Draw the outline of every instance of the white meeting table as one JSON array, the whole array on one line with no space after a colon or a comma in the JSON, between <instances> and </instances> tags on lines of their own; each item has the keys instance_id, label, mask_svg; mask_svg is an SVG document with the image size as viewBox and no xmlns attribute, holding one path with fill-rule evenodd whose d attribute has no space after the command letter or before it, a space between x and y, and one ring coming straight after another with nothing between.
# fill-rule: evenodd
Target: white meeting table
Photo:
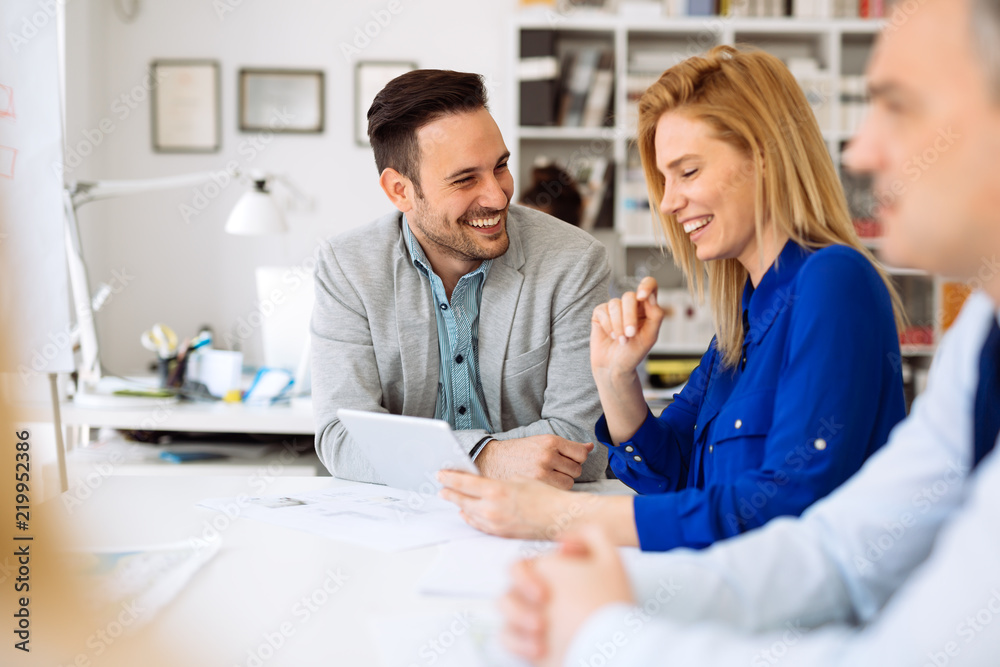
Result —
<instances>
[{"instance_id":1,"label":"white meeting table","mask_svg":"<svg viewBox=\"0 0 1000 667\"><path fill-rule=\"evenodd\" d=\"M195 656L197 665L249 665L256 650L283 627L295 630L261 664L268 667L313 665L374 666L382 664L370 626L372 619L399 614L491 613L495 601L470 598L421 596L416 583L436 558L440 545L388 554L248 518L223 519L223 514L196 505L205 498L295 494L352 483L330 478L302 477L275 477L264 484L244 477L150 477L110 476L71 512L69 545L79 548L107 549L154 546L172 542L189 542L221 527L221 549L152 620L155 634L178 648L178 657ZM576 486L580 489L605 493L632 493L618 481L610 480ZM330 581L332 576L343 581L332 594L317 594ZM315 595L314 600L325 600L306 615L303 599ZM425 665L426 659L414 654L412 664Z\"/></svg>"}]
</instances>

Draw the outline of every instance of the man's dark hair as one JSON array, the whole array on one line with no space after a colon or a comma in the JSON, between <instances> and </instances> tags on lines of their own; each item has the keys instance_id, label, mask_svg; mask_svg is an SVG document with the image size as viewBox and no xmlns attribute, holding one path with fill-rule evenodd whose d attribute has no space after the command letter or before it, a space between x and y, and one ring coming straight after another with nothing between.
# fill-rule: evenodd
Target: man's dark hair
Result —
<instances>
[{"instance_id":1,"label":"man's dark hair","mask_svg":"<svg viewBox=\"0 0 1000 667\"><path fill-rule=\"evenodd\" d=\"M390 81L376 96L367 114L369 139L379 173L391 167L411 180L420 195L419 172L419 147L416 134L419 129L443 116L457 113L472 112L487 108L487 96L482 77L477 74L443 70L423 69L408 72Z\"/></svg>"}]
</instances>

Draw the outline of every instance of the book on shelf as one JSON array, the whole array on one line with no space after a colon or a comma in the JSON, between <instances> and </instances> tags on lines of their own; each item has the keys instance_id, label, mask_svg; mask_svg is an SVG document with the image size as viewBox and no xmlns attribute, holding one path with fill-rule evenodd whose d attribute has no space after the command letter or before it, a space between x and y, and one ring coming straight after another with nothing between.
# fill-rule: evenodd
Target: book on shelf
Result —
<instances>
[{"instance_id":1,"label":"book on shelf","mask_svg":"<svg viewBox=\"0 0 1000 667\"><path fill-rule=\"evenodd\" d=\"M840 77L841 127L850 134L858 130L868 110L867 89L867 78L863 75L850 75Z\"/></svg>"},{"instance_id":2,"label":"book on shelf","mask_svg":"<svg viewBox=\"0 0 1000 667\"><path fill-rule=\"evenodd\" d=\"M613 64L613 56L611 51L607 50L602 52L585 101L582 122L583 127L603 127L610 118L611 105L614 79Z\"/></svg>"},{"instance_id":3,"label":"book on shelf","mask_svg":"<svg viewBox=\"0 0 1000 667\"><path fill-rule=\"evenodd\" d=\"M620 0L616 8L612 2L603 3L597 2L606 11L616 11L621 15L637 19L651 18L661 16L675 17L682 16L725 16L758 18L781 17L793 17L803 19L857 18L870 19L883 18L886 14L886 0L659 0ZM575 9L590 9L581 6L583 0L563 0Z\"/></svg>"},{"instance_id":4,"label":"book on shelf","mask_svg":"<svg viewBox=\"0 0 1000 667\"><path fill-rule=\"evenodd\" d=\"M581 218L580 227L585 230L592 230L597 226L607 202L611 201L611 209L608 214L613 216L613 197L614 163L603 157L576 161L571 172L577 180L584 198L584 204Z\"/></svg>"},{"instance_id":5,"label":"book on shelf","mask_svg":"<svg viewBox=\"0 0 1000 667\"><path fill-rule=\"evenodd\" d=\"M664 14L671 17L684 16L687 14L687 0L665 0L664 9Z\"/></svg>"},{"instance_id":6,"label":"book on shelf","mask_svg":"<svg viewBox=\"0 0 1000 667\"><path fill-rule=\"evenodd\" d=\"M669 16L707 16L711 15L758 18L775 17L792 17L805 19L854 18L880 18L885 16L885 0L664 0L664 15Z\"/></svg>"},{"instance_id":7,"label":"book on shelf","mask_svg":"<svg viewBox=\"0 0 1000 667\"><path fill-rule=\"evenodd\" d=\"M941 288L940 311L939 316L942 332L946 332L954 323L971 293L972 289L970 285L966 283L948 281L942 284Z\"/></svg>"},{"instance_id":8,"label":"book on shelf","mask_svg":"<svg viewBox=\"0 0 1000 667\"><path fill-rule=\"evenodd\" d=\"M520 84L520 126L550 126L556 123L556 99L558 91L559 64L556 54L556 33L552 30L522 30L520 34L520 59L518 67L518 76Z\"/></svg>"},{"instance_id":9,"label":"book on shelf","mask_svg":"<svg viewBox=\"0 0 1000 667\"><path fill-rule=\"evenodd\" d=\"M584 125L584 116L591 90L601 62L607 50L597 47L586 47L568 52L563 61L564 70L561 81L558 125L568 127L580 127Z\"/></svg>"}]
</instances>

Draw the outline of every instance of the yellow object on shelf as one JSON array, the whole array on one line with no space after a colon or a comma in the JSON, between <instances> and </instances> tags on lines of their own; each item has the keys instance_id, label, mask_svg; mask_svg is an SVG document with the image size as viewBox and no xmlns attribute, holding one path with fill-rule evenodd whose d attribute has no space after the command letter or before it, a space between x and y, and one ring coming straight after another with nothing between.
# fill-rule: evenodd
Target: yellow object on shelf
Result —
<instances>
[{"instance_id":1,"label":"yellow object on shelf","mask_svg":"<svg viewBox=\"0 0 1000 667\"><path fill-rule=\"evenodd\" d=\"M223 401L227 403L240 403L242 400L242 394L241 390L237 389L231 389L223 396Z\"/></svg>"},{"instance_id":2,"label":"yellow object on shelf","mask_svg":"<svg viewBox=\"0 0 1000 667\"><path fill-rule=\"evenodd\" d=\"M646 361L646 370L651 379L655 378L664 386L672 386L685 382L693 371L700 364L700 358L690 358L686 359L651 359Z\"/></svg>"}]
</instances>

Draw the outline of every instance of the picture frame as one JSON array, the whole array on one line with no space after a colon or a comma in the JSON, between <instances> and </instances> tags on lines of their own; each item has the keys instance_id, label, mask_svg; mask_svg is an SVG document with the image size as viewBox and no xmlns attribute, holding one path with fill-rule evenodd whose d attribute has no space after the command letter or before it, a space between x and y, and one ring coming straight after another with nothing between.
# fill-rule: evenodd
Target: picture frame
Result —
<instances>
[{"instance_id":1,"label":"picture frame","mask_svg":"<svg viewBox=\"0 0 1000 667\"><path fill-rule=\"evenodd\" d=\"M391 80L407 72L417 69L417 63L408 61L359 61L355 67L355 141L357 145L366 147L370 146L367 134L367 113L377 93Z\"/></svg>"},{"instance_id":2,"label":"picture frame","mask_svg":"<svg viewBox=\"0 0 1000 667\"><path fill-rule=\"evenodd\" d=\"M221 114L220 67L217 60L161 60L151 62L150 73L152 83L151 126L153 151L160 153L213 153L221 150Z\"/></svg>"},{"instance_id":3,"label":"picture frame","mask_svg":"<svg viewBox=\"0 0 1000 667\"><path fill-rule=\"evenodd\" d=\"M313 134L323 133L325 125L325 74L323 70L261 68L241 68L238 74L239 98L238 125L240 132L251 132L268 131L284 133Z\"/></svg>"}]
</instances>

